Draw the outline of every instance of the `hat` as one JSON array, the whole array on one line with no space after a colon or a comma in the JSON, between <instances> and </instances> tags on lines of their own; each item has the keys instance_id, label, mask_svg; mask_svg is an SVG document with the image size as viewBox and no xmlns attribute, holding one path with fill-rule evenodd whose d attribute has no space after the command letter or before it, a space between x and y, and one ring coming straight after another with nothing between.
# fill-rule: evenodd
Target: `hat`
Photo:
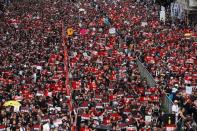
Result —
<instances>
[{"instance_id":1,"label":"hat","mask_svg":"<svg viewBox=\"0 0 197 131\"><path fill-rule=\"evenodd\" d=\"M178 87L178 84L173 85L176 87Z\"/></svg>"},{"instance_id":2,"label":"hat","mask_svg":"<svg viewBox=\"0 0 197 131\"><path fill-rule=\"evenodd\" d=\"M172 89L172 93L175 93L179 90L177 88L173 87Z\"/></svg>"},{"instance_id":3,"label":"hat","mask_svg":"<svg viewBox=\"0 0 197 131\"><path fill-rule=\"evenodd\" d=\"M174 100L174 103L178 103L178 100Z\"/></svg>"}]
</instances>

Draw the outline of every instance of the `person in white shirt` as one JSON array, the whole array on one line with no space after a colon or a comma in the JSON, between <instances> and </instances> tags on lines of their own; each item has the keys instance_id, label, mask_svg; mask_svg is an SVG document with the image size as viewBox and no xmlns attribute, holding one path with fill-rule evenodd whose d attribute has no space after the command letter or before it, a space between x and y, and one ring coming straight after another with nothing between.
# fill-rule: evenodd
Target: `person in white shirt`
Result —
<instances>
[{"instance_id":1,"label":"person in white shirt","mask_svg":"<svg viewBox=\"0 0 197 131\"><path fill-rule=\"evenodd\" d=\"M37 74L35 72L32 77L33 77L33 82L36 83L37 78Z\"/></svg>"},{"instance_id":2,"label":"person in white shirt","mask_svg":"<svg viewBox=\"0 0 197 131\"><path fill-rule=\"evenodd\" d=\"M43 126L43 131L50 131L50 124L49 123L45 123Z\"/></svg>"},{"instance_id":3,"label":"person in white shirt","mask_svg":"<svg viewBox=\"0 0 197 131\"><path fill-rule=\"evenodd\" d=\"M174 113L176 117L176 122L178 118L179 109L178 102L179 101L175 100L173 105L172 106L172 113Z\"/></svg>"}]
</instances>

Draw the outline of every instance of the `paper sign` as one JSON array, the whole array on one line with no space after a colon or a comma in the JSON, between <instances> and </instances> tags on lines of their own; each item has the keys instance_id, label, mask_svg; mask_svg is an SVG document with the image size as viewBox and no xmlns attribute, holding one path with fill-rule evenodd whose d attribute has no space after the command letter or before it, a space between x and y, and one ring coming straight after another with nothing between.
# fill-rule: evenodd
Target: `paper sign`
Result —
<instances>
[{"instance_id":1,"label":"paper sign","mask_svg":"<svg viewBox=\"0 0 197 131\"><path fill-rule=\"evenodd\" d=\"M186 93L188 94L192 94L192 86L186 86Z\"/></svg>"},{"instance_id":2,"label":"paper sign","mask_svg":"<svg viewBox=\"0 0 197 131\"><path fill-rule=\"evenodd\" d=\"M42 70L42 66L37 66L37 68L36 66L37 70Z\"/></svg>"},{"instance_id":3,"label":"paper sign","mask_svg":"<svg viewBox=\"0 0 197 131\"><path fill-rule=\"evenodd\" d=\"M15 106L14 108L14 112L19 112L20 108L20 106L18 107Z\"/></svg>"},{"instance_id":4,"label":"paper sign","mask_svg":"<svg viewBox=\"0 0 197 131\"><path fill-rule=\"evenodd\" d=\"M151 122L151 116L147 115L145 117L145 122Z\"/></svg>"},{"instance_id":5,"label":"paper sign","mask_svg":"<svg viewBox=\"0 0 197 131\"><path fill-rule=\"evenodd\" d=\"M54 121L54 125L57 127L62 124L62 120L61 119L57 119Z\"/></svg>"},{"instance_id":6,"label":"paper sign","mask_svg":"<svg viewBox=\"0 0 197 131\"><path fill-rule=\"evenodd\" d=\"M189 37L193 34L189 33L184 34L185 37Z\"/></svg>"},{"instance_id":7,"label":"paper sign","mask_svg":"<svg viewBox=\"0 0 197 131\"><path fill-rule=\"evenodd\" d=\"M84 57L88 57L87 53L85 51L83 54Z\"/></svg>"},{"instance_id":8,"label":"paper sign","mask_svg":"<svg viewBox=\"0 0 197 131\"><path fill-rule=\"evenodd\" d=\"M84 12L85 10L86 9L80 8L79 11Z\"/></svg>"},{"instance_id":9,"label":"paper sign","mask_svg":"<svg viewBox=\"0 0 197 131\"><path fill-rule=\"evenodd\" d=\"M149 24L146 23L148 22L141 22L141 26L144 27Z\"/></svg>"},{"instance_id":10,"label":"paper sign","mask_svg":"<svg viewBox=\"0 0 197 131\"><path fill-rule=\"evenodd\" d=\"M165 21L165 11L160 11L160 21L166 22Z\"/></svg>"},{"instance_id":11,"label":"paper sign","mask_svg":"<svg viewBox=\"0 0 197 131\"><path fill-rule=\"evenodd\" d=\"M114 28L110 28L109 31L110 34L115 34L116 33L116 29Z\"/></svg>"}]
</instances>

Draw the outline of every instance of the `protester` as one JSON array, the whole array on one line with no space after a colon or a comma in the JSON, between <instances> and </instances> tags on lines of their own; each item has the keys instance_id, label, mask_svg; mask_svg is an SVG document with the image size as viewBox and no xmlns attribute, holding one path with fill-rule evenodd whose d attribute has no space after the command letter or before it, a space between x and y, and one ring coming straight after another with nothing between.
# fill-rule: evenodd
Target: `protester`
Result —
<instances>
[{"instance_id":1,"label":"protester","mask_svg":"<svg viewBox=\"0 0 197 131\"><path fill-rule=\"evenodd\" d=\"M0 122L2 129L7 130L25 129L44 130L96 130L123 130L130 129L139 130L162 129L164 125L157 124L158 117L161 121L163 116L160 99L163 90L160 90L160 86L165 86L164 91L168 88L173 100L178 99L187 109L193 106L193 102L196 98L194 90L190 96L181 94L184 88L184 80L187 80L190 86L195 80L190 78L195 68L195 58L194 56L196 49L191 46L196 44L191 40L183 39L183 34L187 31L193 30L176 26L172 27L168 20L165 24L159 21L158 16L159 7L151 1L143 2L126 0L122 1L118 0L89 0L67 1L50 0L40 1L24 1L20 2L15 2L6 9L0 31L1 35L0 62L0 89L1 93L0 97L1 107ZM141 79L136 63L137 55L144 61L147 68L153 75L157 82L157 87L149 87L146 80ZM16 100L20 102L21 106L3 106L9 100ZM184 102L187 98L191 100L191 105ZM193 117L196 108L191 108ZM175 59L179 60L179 63L175 63Z\"/></svg>"}]
</instances>

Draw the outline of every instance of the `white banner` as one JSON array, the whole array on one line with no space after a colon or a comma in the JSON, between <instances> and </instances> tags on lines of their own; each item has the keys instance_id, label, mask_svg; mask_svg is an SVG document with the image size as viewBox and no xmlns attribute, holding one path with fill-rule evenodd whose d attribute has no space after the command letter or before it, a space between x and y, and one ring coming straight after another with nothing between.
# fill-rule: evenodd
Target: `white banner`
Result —
<instances>
[{"instance_id":1,"label":"white banner","mask_svg":"<svg viewBox=\"0 0 197 131\"><path fill-rule=\"evenodd\" d=\"M160 11L160 21L166 22L165 21L165 11Z\"/></svg>"},{"instance_id":2,"label":"white banner","mask_svg":"<svg viewBox=\"0 0 197 131\"><path fill-rule=\"evenodd\" d=\"M192 95L192 86L186 86L186 93L190 95L191 93Z\"/></svg>"},{"instance_id":3,"label":"white banner","mask_svg":"<svg viewBox=\"0 0 197 131\"><path fill-rule=\"evenodd\" d=\"M189 7L197 7L197 0L189 0Z\"/></svg>"}]
</instances>

